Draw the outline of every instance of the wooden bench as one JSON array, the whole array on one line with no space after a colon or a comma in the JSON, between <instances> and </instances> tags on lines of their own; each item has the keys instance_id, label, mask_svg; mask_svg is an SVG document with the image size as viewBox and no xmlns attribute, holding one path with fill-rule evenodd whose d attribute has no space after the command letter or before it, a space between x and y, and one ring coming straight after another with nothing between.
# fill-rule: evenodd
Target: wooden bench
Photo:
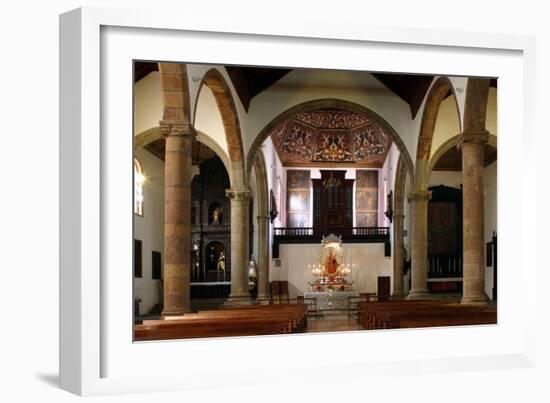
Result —
<instances>
[{"instance_id":1,"label":"wooden bench","mask_svg":"<svg viewBox=\"0 0 550 403\"><path fill-rule=\"evenodd\" d=\"M375 302L358 302L359 312L358 320L365 329L379 329L447 326L482 324L496 324L496 308L487 306L474 306L462 305L455 303L425 300L411 301Z\"/></svg>"},{"instance_id":2,"label":"wooden bench","mask_svg":"<svg viewBox=\"0 0 550 403\"><path fill-rule=\"evenodd\" d=\"M135 341L170 339L177 339L211 337L222 337L256 335L281 334L299 332L304 331L307 325L306 316L307 307L303 304L286 304L282 305L256 305L210 311L202 311L162 320L146 320L141 324L134 326L134 337Z\"/></svg>"}]
</instances>

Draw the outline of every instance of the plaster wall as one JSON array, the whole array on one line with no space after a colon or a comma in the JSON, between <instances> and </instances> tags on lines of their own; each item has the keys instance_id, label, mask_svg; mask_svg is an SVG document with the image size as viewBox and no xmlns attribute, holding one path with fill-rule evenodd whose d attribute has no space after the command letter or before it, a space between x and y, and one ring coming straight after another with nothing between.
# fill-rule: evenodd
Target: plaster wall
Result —
<instances>
[{"instance_id":1,"label":"plaster wall","mask_svg":"<svg viewBox=\"0 0 550 403\"><path fill-rule=\"evenodd\" d=\"M342 246L346 263L355 264L356 268L352 272L350 279L354 281L356 291L361 292L377 292L377 276L390 276L393 282L393 260L384 257L384 244L344 244ZM294 298L298 295L303 295L303 292L308 290L308 282L314 281L314 276L309 272L307 266L319 262L320 244L297 244L292 245L280 245L281 267L275 268L277 280L289 280L289 292L290 298Z\"/></svg>"},{"instance_id":2,"label":"plaster wall","mask_svg":"<svg viewBox=\"0 0 550 403\"><path fill-rule=\"evenodd\" d=\"M159 126L159 122L162 118L163 110L163 104L161 96L160 75L158 71L153 71L141 80L136 83L134 89L134 103L135 107L134 122L134 135L139 134L146 130Z\"/></svg>"},{"instance_id":3,"label":"plaster wall","mask_svg":"<svg viewBox=\"0 0 550 403\"><path fill-rule=\"evenodd\" d=\"M136 156L141 163L145 179L143 190L144 202L143 206L144 210L143 216L134 215L134 238L142 241L142 278L134 278L134 297L141 299L140 308L140 313L148 313L154 305L160 301L160 293L161 287L160 280L152 280L152 251L157 251L161 253L161 262L164 262L164 250L163 246L164 236L163 232L164 214L164 162L143 149L137 151Z\"/></svg>"}]
</instances>

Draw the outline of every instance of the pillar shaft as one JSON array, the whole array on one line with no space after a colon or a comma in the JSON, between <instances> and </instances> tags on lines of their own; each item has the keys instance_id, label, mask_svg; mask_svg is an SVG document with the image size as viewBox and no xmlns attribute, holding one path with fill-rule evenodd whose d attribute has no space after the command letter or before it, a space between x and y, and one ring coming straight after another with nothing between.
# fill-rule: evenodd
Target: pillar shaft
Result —
<instances>
[{"instance_id":1,"label":"pillar shaft","mask_svg":"<svg viewBox=\"0 0 550 403\"><path fill-rule=\"evenodd\" d=\"M411 289L408 298L413 299L425 298L429 294L427 286L427 261L428 257L427 238L427 230L428 202L431 196L431 192L425 191L417 191L412 193L409 198L411 205L412 220L411 235L411 256L412 274Z\"/></svg>"},{"instance_id":2,"label":"pillar shaft","mask_svg":"<svg viewBox=\"0 0 550 403\"><path fill-rule=\"evenodd\" d=\"M484 144L487 140L487 133L463 133L459 143L462 150L463 196L463 289L462 304L485 304L487 300L484 289L484 238L483 234L484 220L483 172L484 168Z\"/></svg>"},{"instance_id":3,"label":"pillar shaft","mask_svg":"<svg viewBox=\"0 0 550 403\"><path fill-rule=\"evenodd\" d=\"M230 200L231 206L231 291L226 304L230 305L239 304L248 304L252 302L248 288L248 278L249 224L249 204L252 197L250 190L227 190L226 194Z\"/></svg>"},{"instance_id":4,"label":"pillar shaft","mask_svg":"<svg viewBox=\"0 0 550 403\"><path fill-rule=\"evenodd\" d=\"M394 233L394 252L393 256L394 262L393 296L399 296L403 295L403 281L404 259L403 229L404 215L400 214L394 215L394 225L393 229Z\"/></svg>"},{"instance_id":5,"label":"pillar shaft","mask_svg":"<svg viewBox=\"0 0 550 403\"><path fill-rule=\"evenodd\" d=\"M191 137L189 125L183 124L166 124L161 126L161 130L166 137L165 166L165 209L164 214L165 218L164 233L164 303L162 316L180 315L190 311L190 281L191 211L191 193L190 188L191 176Z\"/></svg>"},{"instance_id":6,"label":"pillar shaft","mask_svg":"<svg viewBox=\"0 0 550 403\"><path fill-rule=\"evenodd\" d=\"M269 216L257 216L258 224L258 294L258 298L269 298L269 220Z\"/></svg>"}]
</instances>

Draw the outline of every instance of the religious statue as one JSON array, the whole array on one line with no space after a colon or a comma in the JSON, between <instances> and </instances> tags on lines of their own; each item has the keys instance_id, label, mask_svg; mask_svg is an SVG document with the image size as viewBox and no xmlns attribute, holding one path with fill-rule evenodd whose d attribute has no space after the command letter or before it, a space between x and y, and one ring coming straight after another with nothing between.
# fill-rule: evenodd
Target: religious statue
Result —
<instances>
[{"instance_id":1,"label":"religious statue","mask_svg":"<svg viewBox=\"0 0 550 403\"><path fill-rule=\"evenodd\" d=\"M332 249L329 249L329 255L328 255L326 260L325 267L326 273L330 276L334 276L337 274L338 270L338 265L337 258Z\"/></svg>"},{"instance_id":2,"label":"religious statue","mask_svg":"<svg viewBox=\"0 0 550 403\"><path fill-rule=\"evenodd\" d=\"M308 268L317 279L309 283L310 287L310 291L316 292L327 291L353 291L353 281L349 281L346 277L350 276L351 272L355 268L354 264L346 263L342 247L342 242L341 237L332 234L323 238L318 263L312 265L308 265Z\"/></svg>"},{"instance_id":3,"label":"religious statue","mask_svg":"<svg viewBox=\"0 0 550 403\"><path fill-rule=\"evenodd\" d=\"M218 260L217 264L218 278L220 273L223 273L223 279L225 282L225 256L223 251L221 251Z\"/></svg>"},{"instance_id":4,"label":"religious statue","mask_svg":"<svg viewBox=\"0 0 550 403\"><path fill-rule=\"evenodd\" d=\"M217 225L221 224L221 219L222 211L220 207L216 207L213 211L212 216L212 223L213 225Z\"/></svg>"},{"instance_id":5,"label":"religious statue","mask_svg":"<svg viewBox=\"0 0 550 403\"><path fill-rule=\"evenodd\" d=\"M249 281L249 289L255 288L254 287L257 281L257 264L254 259L253 256L250 256L249 265L248 277Z\"/></svg>"}]
</instances>

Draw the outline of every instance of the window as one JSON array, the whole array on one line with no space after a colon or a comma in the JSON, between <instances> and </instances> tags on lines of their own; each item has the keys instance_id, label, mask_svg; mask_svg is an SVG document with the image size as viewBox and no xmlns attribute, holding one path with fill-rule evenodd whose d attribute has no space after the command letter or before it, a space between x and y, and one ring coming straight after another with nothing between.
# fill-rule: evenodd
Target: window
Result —
<instances>
[{"instance_id":1,"label":"window","mask_svg":"<svg viewBox=\"0 0 550 403\"><path fill-rule=\"evenodd\" d=\"M137 158L134 158L134 213L140 216L143 216L143 185L145 181L141 164Z\"/></svg>"}]
</instances>

